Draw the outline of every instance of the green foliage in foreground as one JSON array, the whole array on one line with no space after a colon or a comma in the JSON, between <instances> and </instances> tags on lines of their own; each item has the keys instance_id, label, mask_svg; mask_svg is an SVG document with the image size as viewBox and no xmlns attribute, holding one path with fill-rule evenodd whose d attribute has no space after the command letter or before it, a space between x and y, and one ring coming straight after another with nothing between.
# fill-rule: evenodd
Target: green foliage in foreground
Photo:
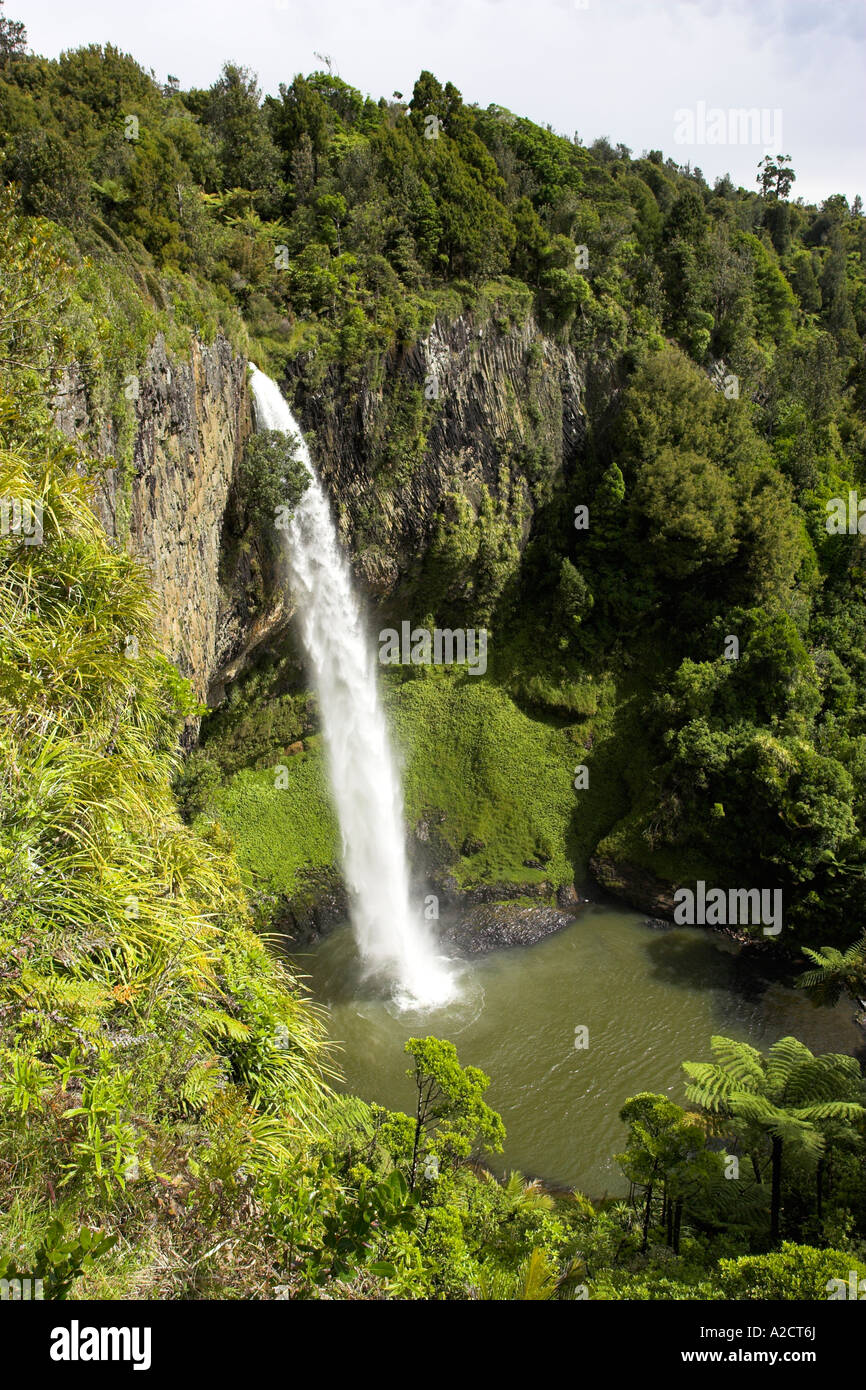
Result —
<instances>
[{"instance_id":1,"label":"green foliage in foreground","mask_svg":"<svg viewBox=\"0 0 866 1390\"><path fill-rule=\"evenodd\" d=\"M46 458L0 454L0 494L41 508L44 538L35 546L14 531L0 539L0 761L3 767L0 824L0 1042L3 1112L0 1136L8 1239L20 1221L33 1251L55 1217L74 1232L98 1215L143 1271L161 1259L160 1246L203 1250L206 1233L236 1213L251 1182L288 1162L310 1135L318 1133L331 1070L321 1018L254 933L236 865L217 831L200 834L181 823L170 789L180 721L195 710L188 688L155 647L150 590L133 560L110 548L90 505L89 489L63 451ZM153 1226L160 1211L183 1215L182 1232Z\"/></svg>"},{"instance_id":2,"label":"green foliage in foreground","mask_svg":"<svg viewBox=\"0 0 866 1390\"><path fill-rule=\"evenodd\" d=\"M686 1064L688 1098L711 1113L724 1116L741 1139L757 1170L755 1149L770 1146L771 1171L770 1240L778 1240L782 1197L783 1164L790 1156L815 1165L818 1181L818 1202L820 1207L822 1178L833 1142L842 1146L854 1144L865 1117L863 1080L857 1059L840 1053L815 1057L804 1044L788 1036L772 1046L766 1059L748 1044L717 1036L711 1040L717 1060L712 1064Z\"/></svg>"},{"instance_id":3,"label":"green foliage in foreground","mask_svg":"<svg viewBox=\"0 0 866 1390\"><path fill-rule=\"evenodd\" d=\"M39 1272L32 1276L18 1272L10 1255L0 1256L0 1278L12 1280L36 1277L42 1280L42 1294L50 1300L65 1300L74 1288L78 1279L86 1272L93 1270L99 1258L117 1243L118 1235L104 1236L85 1227L74 1236L69 1236L62 1220L53 1220L32 1257L32 1269Z\"/></svg>"},{"instance_id":4,"label":"green foliage in foreground","mask_svg":"<svg viewBox=\"0 0 866 1390\"><path fill-rule=\"evenodd\" d=\"M415 1083L416 1107L409 1185L413 1191L418 1178L419 1163L425 1159L425 1171L438 1173L440 1152L448 1162L467 1157L477 1145L489 1153L501 1151L505 1133L501 1117L490 1109L482 1098L490 1079L478 1067L460 1067L454 1043L430 1037L424 1039L410 1038L404 1049L414 1059L409 1074Z\"/></svg>"},{"instance_id":5,"label":"green foliage in foreground","mask_svg":"<svg viewBox=\"0 0 866 1390\"><path fill-rule=\"evenodd\" d=\"M843 952L833 947L824 947L817 951L803 947L803 953L812 964L813 968L805 971L797 981L799 986L806 989L817 1002L835 1004L844 992L859 1004L862 1010L866 1006L866 930L863 935Z\"/></svg>"},{"instance_id":6,"label":"green foliage in foreground","mask_svg":"<svg viewBox=\"0 0 866 1390\"><path fill-rule=\"evenodd\" d=\"M735 1299L790 1300L812 1301L821 1296L840 1297L839 1283L848 1292L852 1273L857 1286L866 1276L866 1265L862 1258L856 1258L834 1249L821 1249L784 1242L777 1253L719 1261L720 1285L725 1297ZM851 1296L842 1292L841 1297ZM860 1290L857 1298L863 1298Z\"/></svg>"}]
</instances>

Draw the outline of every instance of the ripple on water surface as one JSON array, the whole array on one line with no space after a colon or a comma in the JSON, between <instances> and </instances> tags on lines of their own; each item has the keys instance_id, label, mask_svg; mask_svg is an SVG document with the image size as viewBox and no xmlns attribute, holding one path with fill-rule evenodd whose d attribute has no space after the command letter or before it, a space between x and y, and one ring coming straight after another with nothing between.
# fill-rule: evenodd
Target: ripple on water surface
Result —
<instances>
[{"instance_id":1,"label":"ripple on water surface","mask_svg":"<svg viewBox=\"0 0 866 1390\"><path fill-rule=\"evenodd\" d=\"M626 1097L644 1089L668 1094L680 1103L685 1100L680 1062L709 1059L710 1035L723 1032L763 1048L792 1032L815 1051L855 1052L863 1047L863 1034L852 1021L853 1007L844 1001L834 1009L815 1009L805 995L764 977L749 954L723 936L697 928L650 929L637 914L594 904L569 927L533 947L499 951L456 964L457 994L446 1006L419 1011L394 1000L375 980L365 979L349 928L340 928L297 960L318 1000L330 1007L332 1035L342 1043L341 1061L346 1090L397 1109L413 1110L413 1090L402 1045L409 1036L433 1034L454 1041L462 1063L479 1066L492 1077L487 1099L503 1116L507 1133L505 1152L491 1161L497 1172L513 1168L559 1183L577 1185L594 1195L625 1190L613 1153L623 1146L624 1130L617 1116ZM588 1029L588 1047L575 1047L577 1028Z\"/></svg>"}]
</instances>

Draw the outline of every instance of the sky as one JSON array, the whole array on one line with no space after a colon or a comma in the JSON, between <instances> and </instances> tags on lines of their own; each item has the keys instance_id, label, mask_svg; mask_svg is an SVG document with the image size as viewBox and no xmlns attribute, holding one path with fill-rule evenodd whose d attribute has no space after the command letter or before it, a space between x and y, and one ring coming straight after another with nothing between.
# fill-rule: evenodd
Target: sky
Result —
<instances>
[{"instance_id":1,"label":"sky","mask_svg":"<svg viewBox=\"0 0 866 1390\"><path fill-rule=\"evenodd\" d=\"M466 102L499 105L587 144L604 135L638 153L652 148L701 170L708 182L727 172L743 187L754 187L757 165L764 154L790 154L797 177L791 196L815 203L835 192L866 197L866 149L863 94L866 87L866 0L395 0L108 0L5 0L6 17L25 21L31 49L48 57L90 43L114 43L164 80L171 72L184 87L210 85L227 59L255 70L265 93L331 61L334 73L375 99L399 91L408 97L422 68L457 86ZM758 113L743 124L736 113L741 109Z\"/></svg>"}]
</instances>

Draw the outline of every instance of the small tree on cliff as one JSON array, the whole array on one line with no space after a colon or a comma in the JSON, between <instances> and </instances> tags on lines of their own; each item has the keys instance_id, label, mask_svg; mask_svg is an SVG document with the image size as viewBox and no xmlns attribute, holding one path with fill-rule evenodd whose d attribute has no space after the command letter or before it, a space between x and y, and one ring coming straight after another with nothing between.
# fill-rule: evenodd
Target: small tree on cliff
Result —
<instances>
[{"instance_id":1,"label":"small tree on cliff","mask_svg":"<svg viewBox=\"0 0 866 1390\"><path fill-rule=\"evenodd\" d=\"M249 437L237 470L236 481L236 502L240 509L244 524L273 539L276 528L285 529L283 523L294 510L309 484L310 477L299 455L299 439L278 430L260 430Z\"/></svg>"},{"instance_id":2,"label":"small tree on cliff","mask_svg":"<svg viewBox=\"0 0 866 1390\"><path fill-rule=\"evenodd\" d=\"M451 1042L430 1036L424 1039L409 1038L404 1049L415 1061L407 1073L415 1082L417 1097L409 1187L414 1190L423 1141L428 1144L435 1137L436 1154L453 1160L468 1156L477 1143L487 1152L501 1152L505 1134L502 1118L483 1101L483 1094L490 1082L487 1075L474 1066L461 1067L455 1047Z\"/></svg>"}]
</instances>

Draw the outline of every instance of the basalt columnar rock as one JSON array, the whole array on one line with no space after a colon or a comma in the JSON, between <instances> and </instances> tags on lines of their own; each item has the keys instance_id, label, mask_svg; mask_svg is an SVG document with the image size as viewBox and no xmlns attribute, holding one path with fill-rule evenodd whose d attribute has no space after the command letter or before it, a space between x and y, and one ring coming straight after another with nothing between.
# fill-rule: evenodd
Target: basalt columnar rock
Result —
<instances>
[{"instance_id":1,"label":"basalt columnar rock","mask_svg":"<svg viewBox=\"0 0 866 1390\"><path fill-rule=\"evenodd\" d=\"M366 375L349 383L333 368L316 391L290 372L287 384L304 430L314 429L314 457L332 501L359 580L373 599L388 596L418 564L430 542L445 495L458 493L477 509L484 489L496 498L504 485L521 491L520 545L528 538L533 506L515 455L530 442L543 452L550 473L572 466L584 435L581 371L573 352L546 338L532 317L507 326L462 317L437 321L421 343L393 349ZM202 698L218 699L258 645L267 640L288 618L283 591L253 543L233 544L226 526L233 482L243 445L253 426L244 360L221 335L209 346L195 339L186 355L170 353L160 334L133 382L134 439L127 469L112 464L121 451L113 421L95 417L82 370L67 371L53 402L58 426L108 464L98 481L96 507L109 535L144 561L151 573L165 650ZM411 459L395 471L383 470L382 457L400 430L387 412L408 390L430 396L423 434Z\"/></svg>"},{"instance_id":2,"label":"basalt columnar rock","mask_svg":"<svg viewBox=\"0 0 866 1390\"><path fill-rule=\"evenodd\" d=\"M375 380L362 380L346 392L339 371L331 369L319 389L310 389L299 365L286 384L304 429L314 431L314 458L336 508L342 538L352 554L358 579L375 598L389 597L418 566L431 541L444 499L457 493L477 511L486 492L521 510L520 547L527 541L535 502L526 480L525 451L532 447L549 477L573 467L585 436L583 368L573 351L548 338L531 315L507 326L462 315L453 319L437 318L427 336L415 344L392 348Z\"/></svg>"},{"instance_id":3,"label":"basalt columnar rock","mask_svg":"<svg viewBox=\"0 0 866 1390\"><path fill-rule=\"evenodd\" d=\"M222 335L207 345L194 338L186 356L170 353L161 334L151 346L142 368L128 379L127 392L135 420L130 464L116 463L123 452L114 420L94 417L83 372L78 367L67 372L54 401L56 423L71 438L81 440L107 465L96 479L95 506L109 536L142 561L149 570L157 600L156 615L165 651L204 699L222 667L239 666L245 651L270 632L283 616L283 592L276 588L268 605L251 601L251 558L248 551L239 555L226 583L220 583L227 508L241 450L252 428L244 359Z\"/></svg>"}]
</instances>

